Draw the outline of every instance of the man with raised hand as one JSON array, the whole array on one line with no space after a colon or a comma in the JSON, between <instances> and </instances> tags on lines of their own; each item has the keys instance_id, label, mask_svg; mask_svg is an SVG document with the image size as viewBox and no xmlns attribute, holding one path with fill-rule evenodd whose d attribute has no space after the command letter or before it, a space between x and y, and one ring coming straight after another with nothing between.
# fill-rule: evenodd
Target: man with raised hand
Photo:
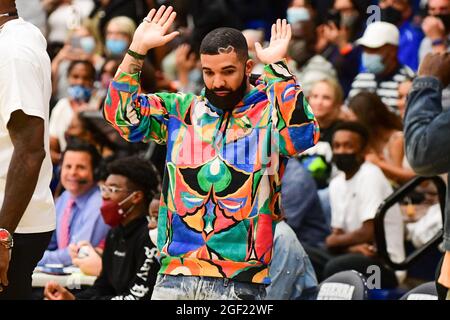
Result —
<instances>
[{"instance_id":1,"label":"man with raised hand","mask_svg":"<svg viewBox=\"0 0 450 320\"><path fill-rule=\"evenodd\" d=\"M281 212L279 204L282 174L287 157L296 155L315 144L319 135L317 122L295 78L287 68L285 59L292 28L284 21L278 20L272 27L270 44L266 49L256 43L257 58L266 65L263 73L254 86L250 85L249 78L254 62L249 58L246 40L240 31L230 28L221 28L211 31L203 40L199 49L205 88L201 95L178 93L140 94L139 73L144 57L148 50L165 44L177 36L178 32L167 33L176 17L171 8L162 6L158 11L152 9L136 31L128 52L110 86L104 109L104 116L126 140L133 142L153 140L168 147L158 222L158 245L161 267L151 299L264 299L266 287L270 282L268 269L272 256L274 221Z\"/></svg>"}]
</instances>

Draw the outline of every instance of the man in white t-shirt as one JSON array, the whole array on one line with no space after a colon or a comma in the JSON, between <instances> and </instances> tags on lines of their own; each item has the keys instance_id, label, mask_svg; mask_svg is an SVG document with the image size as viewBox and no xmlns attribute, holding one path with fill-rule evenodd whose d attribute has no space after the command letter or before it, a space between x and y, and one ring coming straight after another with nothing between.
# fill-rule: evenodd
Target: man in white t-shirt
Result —
<instances>
[{"instance_id":1,"label":"man in white t-shirt","mask_svg":"<svg viewBox=\"0 0 450 320\"><path fill-rule=\"evenodd\" d=\"M1 0L0 5L0 299L31 299L31 286L33 269L42 256L48 244L55 226L55 212L53 198L49 187L52 171L49 150L48 125L49 102L51 93L50 61L46 51L46 41L38 28L18 17L14 0Z\"/></svg>"},{"instance_id":2,"label":"man in white t-shirt","mask_svg":"<svg viewBox=\"0 0 450 320\"><path fill-rule=\"evenodd\" d=\"M354 122L343 122L336 127L332 141L333 159L338 169L343 172L335 177L330 184L331 223L333 232L326 240L327 251L313 253L316 264L324 279L340 271L354 269L366 275L368 266L375 265L380 266L381 274L381 288L395 288L404 277L404 273L397 273L384 267L378 257L374 245L374 219L379 206L393 191L391 186L380 169L376 166L365 161L365 152L368 136L367 130L361 124ZM403 242L404 238L402 217L399 206L395 205L387 212L385 223L387 249L392 261L399 262L404 261L405 255Z\"/></svg>"}]
</instances>

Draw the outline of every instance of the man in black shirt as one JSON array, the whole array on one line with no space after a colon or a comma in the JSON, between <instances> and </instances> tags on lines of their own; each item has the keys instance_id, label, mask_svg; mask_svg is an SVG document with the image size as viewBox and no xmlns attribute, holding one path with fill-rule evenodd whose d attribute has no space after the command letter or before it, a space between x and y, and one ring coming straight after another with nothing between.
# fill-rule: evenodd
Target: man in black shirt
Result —
<instances>
[{"instance_id":1,"label":"man in black shirt","mask_svg":"<svg viewBox=\"0 0 450 320\"><path fill-rule=\"evenodd\" d=\"M156 170L152 164L137 157L129 157L114 161L108 165L109 176L101 187L103 200L101 211L104 219L112 228L107 236L102 261L102 271L93 286L74 295L69 290L54 282L47 283L44 292L45 297L50 300L99 299L131 300L150 299L159 267L156 257L157 251L149 236L147 215L149 204L157 189L159 179Z\"/></svg>"}]
</instances>

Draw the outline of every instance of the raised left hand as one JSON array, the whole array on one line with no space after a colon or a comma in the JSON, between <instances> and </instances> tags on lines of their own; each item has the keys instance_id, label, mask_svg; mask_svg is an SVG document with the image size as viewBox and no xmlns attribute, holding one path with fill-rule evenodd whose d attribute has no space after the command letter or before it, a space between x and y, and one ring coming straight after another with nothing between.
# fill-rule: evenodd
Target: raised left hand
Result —
<instances>
[{"instance_id":1,"label":"raised left hand","mask_svg":"<svg viewBox=\"0 0 450 320\"><path fill-rule=\"evenodd\" d=\"M257 57L262 63L266 64L270 64L281 60L285 58L287 53L288 49L289 42L291 38L291 27L284 18L282 21L279 18L276 23L272 25L271 36L270 43L268 47L263 49L259 42L255 43L255 48Z\"/></svg>"}]
</instances>

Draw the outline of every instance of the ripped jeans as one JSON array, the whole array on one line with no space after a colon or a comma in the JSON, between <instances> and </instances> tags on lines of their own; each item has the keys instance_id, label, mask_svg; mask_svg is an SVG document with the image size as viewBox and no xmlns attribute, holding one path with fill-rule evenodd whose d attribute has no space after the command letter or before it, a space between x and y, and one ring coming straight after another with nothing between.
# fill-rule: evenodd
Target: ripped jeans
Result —
<instances>
[{"instance_id":1,"label":"ripped jeans","mask_svg":"<svg viewBox=\"0 0 450 320\"><path fill-rule=\"evenodd\" d=\"M220 278L196 276L176 276L159 274L154 287L151 300L264 300L266 293L266 285L236 281L225 278Z\"/></svg>"}]
</instances>

